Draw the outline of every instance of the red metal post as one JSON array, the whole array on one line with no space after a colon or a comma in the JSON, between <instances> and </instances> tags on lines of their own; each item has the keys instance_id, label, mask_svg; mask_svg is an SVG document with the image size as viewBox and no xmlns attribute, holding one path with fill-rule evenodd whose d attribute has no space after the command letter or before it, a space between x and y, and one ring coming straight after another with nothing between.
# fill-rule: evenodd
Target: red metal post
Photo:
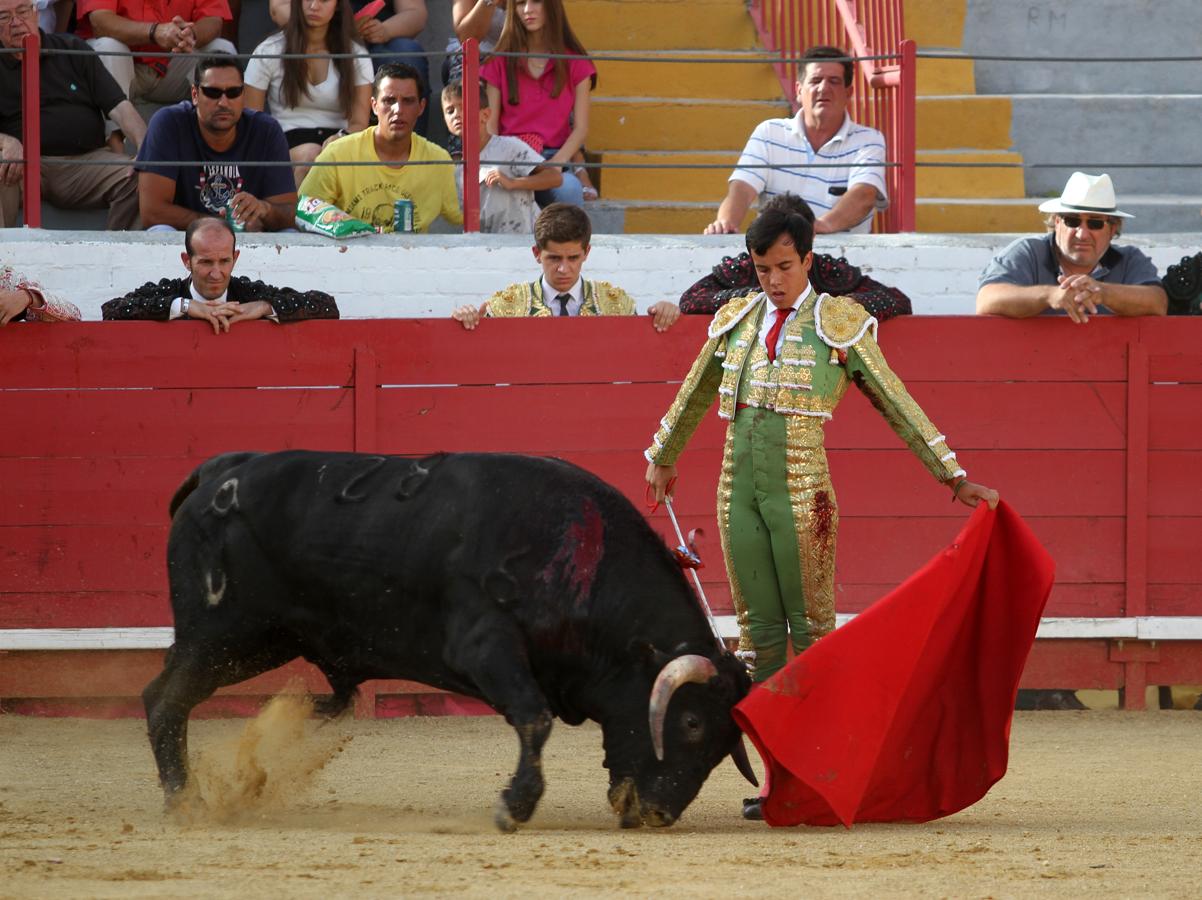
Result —
<instances>
[{"instance_id":1,"label":"red metal post","mask_svg":"<svg viewBox=\"0 0 1202 900\"><path fill-rule=\"evenodd\" d=\"M916 229L916 43L912 40L903 40L900 45L902 55L899 87L896 95L894 108L897 125L894 136L895 153L900 166L898 185L898 193L893 202L897 204L896 231L913 233Z\"/></svg>"},{"instance_id":2,"label":"red metal post","mask_svg":"<svg viewBox=\"0 0 1202 900\"><path fill-rule=\"evenodd\" d=\"M24 191L23 205L25 227L40 228L42 223L40 179L41 169L40 110L40 38L38 34L29 34L24 37L21 65L22 71L22 139L25 162L23 167Z\"/></svg>"},{"instance_id":3,"label":"red metal post","mask_svg":"<svg viewBox=\"0 0 1202 900\"><path fill-rule=\"evenodd\" d=\"M480 136L479 71L480 64L479 45L477 39L468 39L463 42L463 93L462 110L463 114L462 135L463 163L463 229L465 233L480 232L480 200L479 167Z\"/></svg>"}]
</instances>

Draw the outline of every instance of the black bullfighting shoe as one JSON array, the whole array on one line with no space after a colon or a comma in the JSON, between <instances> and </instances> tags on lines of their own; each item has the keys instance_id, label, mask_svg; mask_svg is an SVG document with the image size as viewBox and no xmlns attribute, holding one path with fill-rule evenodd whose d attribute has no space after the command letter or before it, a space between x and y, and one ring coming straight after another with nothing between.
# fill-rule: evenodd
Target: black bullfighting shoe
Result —
<instances>
[{"instance_id":1,"label":"black bullfighting shoe","mask_svg":"<svg viewBox=\"0 0 1202 900\"><path fill-rule=\"evenodd\" d=\"M762 797L744 798L742 808L742 817L747 820L763 821L762 804Z\"/></svg>"}]
</instances>

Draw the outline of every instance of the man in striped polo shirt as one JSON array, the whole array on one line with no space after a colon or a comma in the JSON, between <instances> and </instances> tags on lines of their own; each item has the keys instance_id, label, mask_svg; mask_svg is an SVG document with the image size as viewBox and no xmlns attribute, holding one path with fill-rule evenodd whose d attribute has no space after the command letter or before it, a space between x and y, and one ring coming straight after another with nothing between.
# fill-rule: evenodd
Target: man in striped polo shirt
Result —
<instances>
[{"instance_id":1,"label":"man in striped polo shirt","mask_svg":"<svg viewBox=\"0 0 1202 900\"><path fill-rule=\"evenodd\" d=\"M803 197L817 215L814 225L815 234L840 232L869 233L874 212L887 206L884 163L886 142L879 131L854 123L847 112L852 84L853 65L846 52L836 47L819 46L808 49L803 56L800 80L795 84L801 108L794 118L765 120L752 133L729 180L728 193L719 208L715 221L705 228L705 234L736 234L747 212L759 195L772 196L790 192Z\"/></svg>"}]
</instances>

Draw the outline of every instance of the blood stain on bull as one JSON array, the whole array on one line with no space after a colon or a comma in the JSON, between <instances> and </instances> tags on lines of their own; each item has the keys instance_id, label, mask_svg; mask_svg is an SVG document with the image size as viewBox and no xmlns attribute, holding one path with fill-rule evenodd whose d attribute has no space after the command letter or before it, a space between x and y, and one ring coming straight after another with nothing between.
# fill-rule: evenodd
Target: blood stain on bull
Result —
<instances>
[{"instance_id":1,"label":"blood stain on bull","mask_svg":"<svg viewBox=\"0 0 1202 900\"><path fill-rule=\"evenodd\" d=\"M540 575L546 585L558 584L565 575L567 584L574 598L573 607L578 612L583 611L591 594L595 577L604 552L604 525L601 515L594 504L585 497L580 506L579 517L572 520L567 526L556 554Z\"/></svg>"}]
</instances>

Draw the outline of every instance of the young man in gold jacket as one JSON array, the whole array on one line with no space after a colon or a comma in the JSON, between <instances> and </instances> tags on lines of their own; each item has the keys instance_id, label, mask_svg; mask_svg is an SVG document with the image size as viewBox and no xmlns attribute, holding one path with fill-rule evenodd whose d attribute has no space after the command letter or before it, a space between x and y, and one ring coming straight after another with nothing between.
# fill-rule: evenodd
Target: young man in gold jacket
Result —
<instances>
[{"instance_id":1,"label":"young man in gold jacket","mask_svg":"<svg viewBox=\"0 0 1202 900\"><path fill-rule=\"evenodd\" d=\"M451 315L468 330L474 329L482 318L599 316L634 315L637 311L634 299L621 288L607 282L582 278L582 268L590 253L591 223L586 212L577 206L556 202L544 208L535 220L533 253L542 270L542 276L535 281L514 283L494 294L478 308L468 305L456 308ZM654 327L661 332L666 331L680 316L679 307L669 301L660 301L647 308Z\"/></svg>"},{"instance_id":2,"label":"young man in gold jacket","mask_svg":"<svg viewBox=\"0 0 1202 900\"><path fill-rule=\"evenodd\" d=\"M823 427L852 382L863 392L936 479L949 488L955 498L972 507L982 500L996 507L998 492L969 481L946 441L889 368L875 341L876 320L850 298L817 295L807 281L812 259L812 224L798 212L775 208L766 210L750 227L745 238L764 291L731 301L718 311L709 327L709 336L647 450L647 480L661 501L676 473L675 463L699 422L717 396L720 416L729 423L717 496L719 531L740 630L740 655L751 662L755 681L765 681L785 664L787 640L798 654L835 627L834 572L838 513L823 444Z\"/></svg>"}]
</instances>

